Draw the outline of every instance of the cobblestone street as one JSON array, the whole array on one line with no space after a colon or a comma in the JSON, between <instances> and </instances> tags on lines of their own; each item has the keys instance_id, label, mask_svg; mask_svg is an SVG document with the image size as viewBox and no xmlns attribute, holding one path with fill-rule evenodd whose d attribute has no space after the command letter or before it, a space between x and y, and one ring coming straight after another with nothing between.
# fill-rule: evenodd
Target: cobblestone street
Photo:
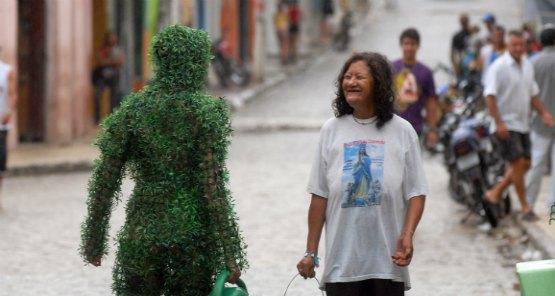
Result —
<instances>
[{"instance_id":1,"label":"cobblestone street","mask_svg":"<svg viewBox=\"0 0 555 296\"><path fill-rule=\"evenodd\" d=\"M228 164L231 174L230 186L240 219L239 223L248 244L248 256L251 267L242 276L252 296L283 295L285 288L296 272L295 266L305 250L307 229L307 214L310 198L305 190L321 124L333 115L330 104L334 91L334 80L347 54L327 51L302 72L292 73L286 82L266 91L234 114L233 124L236 131L230 149ZM111 295L111 274L115 249L112 245L101 267L85 266L79 255L80 227L86 213L87 183L90 172L7 178L2 189L2 204L4 209L0 214L0 296ZM410 296L519 295L512 286L518 282L512 257L503 256L511 247L506 236L518 245L520 236L510 221L504 221L503 233L489 234L477 227L478 222L471 218L466 224L459 223L466 212L448 197L447 174L439 157L424 154L425 170L430 187L424 215L415 236L415 252L411 267L412 289L406 294ZM501 22L509 29L518 26L519 0L451 1L427 0L399 0L399 10L386 11L379 8L357 28L350 51L369 50L382 52L392 59L400 57L398 38L400 31L409 26L416 26L424 36L418 58L432 67L439 62L447 63L450 38L458 28L458 15L465 10L470 13L472 23L477 23L486 12L495 11ZM115 235L123 223L125 200L134 185L127 179L124 183L124 197L112 214L110 234ZM291 286L288 295L320 295L315 280L305 281L299 278ZM321 243L320 255L325 252Z\"/></svg>"},{"instance_id":2,"label":"cobblestone street","mask_svg":"<svg viewBox=\"0 0 555 296\"><path fill-rule=\"evenodd\" d=\"M304 191L317 135L317 131L289 131L266 133L238 133L234 139L229 162L232 175L231 188L235 197L242 230L249 245L248 253L251 265L243 277L253 295L282 295L288 282L296 272L295 265L304 251L307 227L305 222L310 197ZM109 295L114 247L100 268L84 265L78 255L79 231L85 212L87 172L37 177L14 178L7 180L4 193L6 210L0 215L0 251L0 295ZM426 169L432 188L425 213L415 239L415 257L411 266L413 288L407 295L518 295L511 290L516 279L514 266L502 267L504 260L498 251L498 246L503 244L503 240L497 240L476 229L473 220L464 226L458 223L465 212L449 199L445 189L446 175L438 159L426 159ZM316 282L298 279L292 284L289 295L317 295ZM112 215L112 234L117 231L123 220L123 201ZM132 184L128 180L124 185L124 194L129 194Z\"/></svg>"}]
</instances>

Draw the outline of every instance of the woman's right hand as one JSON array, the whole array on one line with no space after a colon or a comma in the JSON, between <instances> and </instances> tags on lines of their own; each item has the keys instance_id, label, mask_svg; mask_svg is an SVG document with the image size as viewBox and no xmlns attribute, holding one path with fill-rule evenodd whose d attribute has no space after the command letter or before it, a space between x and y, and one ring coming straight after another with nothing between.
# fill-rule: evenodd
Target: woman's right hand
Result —
<instances>
[{"instance_id":1,"label":"woman's right hand","mask_svg":"<svg viewBox=\"0 0 555 296\"><path fill-rule=\"evenodd\" d=\"M300 275L305 279L310 278L314 278L315 276L315 265L314 258L310 256L306 256L301 259L297 265L297 268Z\"/></svg>"}]
</instances>

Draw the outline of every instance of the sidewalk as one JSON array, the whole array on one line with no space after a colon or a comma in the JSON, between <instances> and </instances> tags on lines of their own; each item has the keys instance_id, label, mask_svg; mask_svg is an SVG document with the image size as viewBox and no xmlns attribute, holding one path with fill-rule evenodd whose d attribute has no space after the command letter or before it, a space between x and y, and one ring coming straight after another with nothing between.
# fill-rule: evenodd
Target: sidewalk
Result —
<instances>
[{"instance_id":1,"label":"sidewalk","mask_svg":"<svg viewBox=\"0 0 555 296\"><path fill-rule=\"evenodd\" d=\"M546 208L547 202L547 198L549 191L549 187L551 183L551 176L544 176L541 189L540 194L534 208L534 210L540 218L540 220L536 222L527 222L517 219L517 223L524 229L532 242L540 252L542 252L544 259L555 259L555 221L552 221L549 225L550 213L550 208Z\"/></svg>"},{"instance_id":2,"label":"sidewalk","mask_svg":"<svg viewBox=\"0 0 555 296\"><path fill-rule=\"evenodd\" d=\"M93 144L96 132L70 144L61 146L41 143L21 144L16 148L10 151L8 157L8 170L5 176L10 177L53 173L90 170L99 153ZM265 80L261 82L252 81L248 86L241 88L232 86L223 90L215 81L210 81L207 92L211 95L217 97L222 97L228 101L233 113L259 94L282 83L293 73L299 73L314 61L317 56L324 54L324 50L318 49L309 54L301 55L297 63L293 65L281 66L278 57L266 57Z\"/></svg>"}]
</instances>

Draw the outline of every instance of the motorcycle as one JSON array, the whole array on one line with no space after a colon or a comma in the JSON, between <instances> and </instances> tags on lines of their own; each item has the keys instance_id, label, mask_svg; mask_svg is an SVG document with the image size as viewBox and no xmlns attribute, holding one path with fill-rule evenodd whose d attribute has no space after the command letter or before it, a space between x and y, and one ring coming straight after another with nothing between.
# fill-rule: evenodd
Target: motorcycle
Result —
<instances>
[{"instance_id":1,"label":"motorcycle","mask_svg":"<svg viewBox=\"0 0 555 296\"><path fill-rule=\"evenodd\" d=\"M350 43L351 38L350 34L350 30L352 26L352 20L353 14L350 10L344 13L341 19L339 29L335 34L333 38L333 46L335 50L340 51L346 51Z\"/></svg>"},{"instance_id":2,"label":"motorcycle","mask_svg":"<svg viewBox=\"0 0 555 296\"><path fill-rule=\"evenodd\" d=\"M451 156L451 150L448 149L452 134L458 128L461 121L471 117L477 112L483 109L482 100L482 91L483 89L478 76L472 76L468 79L455 84L449 84L441 88L438 92L440 97L439 102L441 112L441 116L438 122L438 144L434 147L435 151L443 153L444 163L447 165ZM441 63L438 67L442 67Z\"/></svg>"},{"instance_id":3,"label":"motorcycle","mask_svg":"<svg viewBox=\"0 0 555 296\"><path fill-rule=\"evenodd\" d=\"M250 81L250 72L246 65L241 63L237 63L232 57L230 45L228 41L222 38L223 39L216 40L212 45L212 53L214 57L212 60L212 66L215 72L221 87L225 88L229 87L230 82L231 83L237 86L246 86Z\"/></svg>"},{"instance_id":4,"label":"motorcycle","mask_svg":"<svg viewBox=\"0 0 555 296\"><path fill-rule=\"evenodd\" d=\"M465 223L474 212L487 221L493 228L497 227L500 219L511 212L511 202L509 194L504 194L501 204L496 205L489 203L485 198L485 194L488 189L498 182L505 172L505 162L495 148L495 144L489 132L489 118L484 110L476 112L475 108L482 98L481 93L482 86L478 84L472 87L476 89L472 92L467 92L468 96L465 100L466 105L459 112L453 113L450 126L446 128L447 133L443 135L443 141L447 136L449 139L447 152L444 156L448 170L450 174L449 187L450 194L455 201L464 205L470 210L461 222Z\"/></svg>"}]
</instances>

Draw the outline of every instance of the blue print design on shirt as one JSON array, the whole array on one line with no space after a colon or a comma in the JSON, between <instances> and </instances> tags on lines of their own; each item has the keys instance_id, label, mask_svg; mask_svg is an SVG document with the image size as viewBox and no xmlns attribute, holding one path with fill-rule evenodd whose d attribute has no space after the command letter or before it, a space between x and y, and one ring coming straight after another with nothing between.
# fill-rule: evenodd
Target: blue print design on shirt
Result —
<instances>
[{"instance_id":1,"label":"blue print design on shirt","mask_svg":"<svg viewBox=\"0 0 555 296\"><path fill-rule=\"evenodd\" d=\"M383 192L383 174L384 150L385 142L373 140L362 140L344 144L344 162L342 178L342 208L358 207L362 207L380 205Z\"/></svg>"}]
</instances>

